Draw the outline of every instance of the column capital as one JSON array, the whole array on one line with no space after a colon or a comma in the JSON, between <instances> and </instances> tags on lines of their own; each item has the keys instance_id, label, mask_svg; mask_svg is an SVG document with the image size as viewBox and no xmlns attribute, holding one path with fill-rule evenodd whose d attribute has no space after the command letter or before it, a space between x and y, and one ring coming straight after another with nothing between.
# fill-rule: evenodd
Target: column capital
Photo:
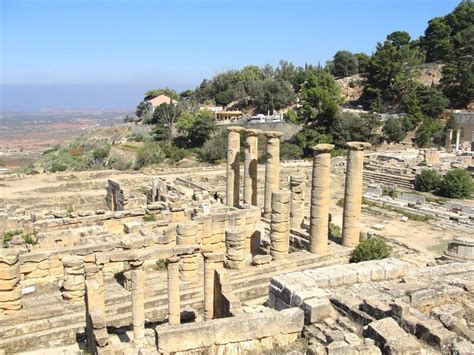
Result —
<instances>
[{"instance_id":1,"label":"column capital","mask_svg":"<svg viewBox=\"0 0 474 355\"><path fill-rule=\"evenodd\" d=\"M261 134L262 134L262 131L257 129L245 129L245 131L244 132L248 135L246 136L257 137Z\"/></svg>"},{"instance_id":2,"label":"column capital","mask_svg":"<svg viewBox=\"0 0 474 355\"><path fill-rule=\"evenodd\" d=\"M315 154L320 153L327 153L331 152L334 148L335 146L332 144L318 144L312 147L313 151Z\"/></svg>"},{"instance_id":3,"label":"column capital","mask_svg":"<svg viewBox=\"0 0 474 355\"><path fill-rule=\"evenodd\" d=\"M227 131L229 132L233 132L240 133L245 130L245 128L240 126L230 126L232 127L227 127Z\"/></svg>"},{"instance_id":4,"label":"column capital","mask_svg":"<svg viewBox=\"0 0 474 355\"><path fill-rule=\"evenodd\" d=\"M280 138L283 134L282 132L278 131L266 131L262 133L264 134L263 135L268 138L266 139L275 138Z\"/></svg>"},{"instance_id":5,"label":"column capital","mask_svg":"<svg viewBox=\"0 0 474 355\"><path fill-rule=\"evenodd\" d=\"M366 142L359 142L355 141L353 142L347 142L345 146L349 149L352 150L358 151L362 151L371 147L371 144Z\"/></svg>"}]
</instances>

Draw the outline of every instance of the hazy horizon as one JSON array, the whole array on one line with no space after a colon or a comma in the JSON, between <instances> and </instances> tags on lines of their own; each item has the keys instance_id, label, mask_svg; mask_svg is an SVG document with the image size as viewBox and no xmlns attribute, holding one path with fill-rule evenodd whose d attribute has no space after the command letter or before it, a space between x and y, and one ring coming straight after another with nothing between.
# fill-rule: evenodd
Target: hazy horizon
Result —
<instances>
[{"instance_id":1,"label":"hazy horizon","mask_svg":"<svg viewBox=\"0 0 474 355\"><path fill-rule=\"evenodd\" d=\"M2 0L0 4L0 42L1 62L0 111L36 111L46 108L134 109L146 90L167 86L177 90L193 89L205 78L210 78L216 73L249 65L277 65L282 58L297 65L325 63L339 50L372 53L378 40L383 41L388 33L398 30L408 31L413 39L423 34L429 19L451 12L460 1L402 0L349 0L344 2L299 0L243 0L239 1L203 0L116 0Z\"/></svg>"}]
</instances>

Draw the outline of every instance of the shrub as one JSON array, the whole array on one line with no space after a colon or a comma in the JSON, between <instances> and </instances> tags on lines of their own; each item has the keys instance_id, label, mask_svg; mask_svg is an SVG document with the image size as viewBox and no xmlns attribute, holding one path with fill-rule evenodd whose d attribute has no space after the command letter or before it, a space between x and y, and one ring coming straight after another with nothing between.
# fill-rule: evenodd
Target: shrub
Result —
<instances>
[{"instance_id":1,"label":"shrub","mask_svg":"<svg viewBox=\"0 0 474 355\"><path fill-rule=\"evenodd\" d=\"M303 150L298 146L294 144L288 142L284 142L281 144L280 151L280 156L282 160L290 160L301 159L303 155Z\"/></svg>"},{"instance_id":2,"label":"shrub","mask_svg":"<svg viewBox=\"0 0 474 355\"><path fill-rule=\"evenodd\" d=\"M388 186L384 186L383 189L383 193L381 193L385 196L388 196L394 198L398 197L399 194L398 193L395 187Z\"/></svg>"},{"instance_id":3,"label":"shrub","mask_svg":"<svg viewBox=\"0 0 474 355\"><path fill-rule=\"evenodd\" d=\"M156 221L156 217L155 215L151 215L147 214L148 215L143 216L143 221L146 222L152 222Z\"/></svg>"},{"instance_id":4,"label":"shrub","mask_svg":"<svg viewBox=\"0 0 474 355\"><path fill-rule=\"evenodd\" d=\"M22 237L26 243L32 245L36 245L37 243L37 239L35 233L26 233L28 234L23 234Z\"/></svg>"},{"instance_id":5,"label":"shrub","mask_svg":"<svg viewBox=\"0 0 474 355\"><path fill-rule=\"evenodd\" d=\"M166 260L164 259L159 259L156 261L157 269L160 270L165 269L166 267Z\"/></svg>"},{"instance_id":6,"label":"shrub","mask_svg":"<svg viewBox=\"0 0 474 355\"><path fill-rule=\"evenodd\" d=\"M5 232L2 236L2 243L4 248L7 248L8 246L7 242L11 241L14 236L21 234L21 231L19 230L10 230L12 231Z\"/></svg>"},{"instance_id":7,"label":"shrub","mask_svg":"<svg viewBox=\"0 0 474 355\"><path fill-rule=\"evenodd\" d=\"M161 163L165 159L165 155L162 150L160 146L157 142L146 142L137 152L135 164L135 168L137 169L147 165Z\"/></svg>"},{"instance_id":8,"label":"shrub","mask_svg":"<svg viewBox=\"0 0 474 355\"><path fill-rule=\"evenodd\" d=\"M442 180L440 174L433 170L426 169L421 171L421 173L416 177L415 184L415 189L419 191L425 192L429 192L438 189Z\"/></svg>"},{"instance_id":9,"label":"shrub","mask_svg":"<svg viewBox=\"0 0 474 355\"><path fill-rule=\"evenodd\" d=\"M337 225L333 223L330 223L329 226L329 234L330 238L335 239L340 239L342 236L341 228Z\"/></svg>"},{"instance_id":10,"label":"shrub","mask_svg":"<svg viewBox=\"0 0 474 355\"><path fill-rule=\"evenodd\" d=\"M459 169L455 169L448 172L443 178L440 185L439 190L439 195L450 198L469 198L471 194L474 189L474 184L469 172L465 170Z\"/></svg>"},{"instance_id":11,"label":"shrub","mask_svg":"<svg viewBox=\"0 0 474 355\"><path fill-rule=\"evenodd\" d=\"M220 134L206 141L198 155L200 160L205 162L212 163L217 163L222 160L226 158L227 144L225 134Z\"/></svg>"},{"instance_id":12,"label":"shrub","mask_svg":"<svg viewBox=\"0 0 474 355\"><path fill-rule=\"evenodd\" d=\"M372 238L363 241L355 248L352 254L351 262L358 262L372 260L378 260L386 258L390 255L390 248L386 245L385 241L379 238Z\"/></svg>"}]
</instances>

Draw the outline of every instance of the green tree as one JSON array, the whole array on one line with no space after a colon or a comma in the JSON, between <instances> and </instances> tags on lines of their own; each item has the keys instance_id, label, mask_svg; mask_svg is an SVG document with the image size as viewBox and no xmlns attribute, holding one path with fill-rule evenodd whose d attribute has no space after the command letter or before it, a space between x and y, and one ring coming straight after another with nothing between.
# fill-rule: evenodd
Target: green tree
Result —
<instances>
[{"instance_id":1,"label":"green tree","mask_svg":"<svg viewBox=\"0 0 474 355\"><path fill-rule=\"evenodd\" d=\"M262 113L267 113L269 110L272 114L276 110L282 109L293 103L296 98L291 86L288 82L286 82L281 79L274 80L270 79L265 79L260 83L260 87L257 91L253 100L256 107L257 112Z\"/></svg>"},{"instance_id":2,"label":"green tree","mask_svg":"<svg viewBox=\"0 0 474 355\"><path fill-rule=\"evenodd\" d=\"M346 77L358 73L358 60L355 55L348 51L337 51L333 58L332 74L337 77Z\"/></svg>"},{"instance_id":3,"label":"green tree","mask_svg":"<svg viewBox=\"0 0 474 355\"><path fill-rule=\"evenodd\" d=\"M144 100L147 101L152 99L160 95L164 95L169 97L173 99L173 100L177 100L178 99L178 95L176 91L167 87L168 88L163 88L150 90L145 93L145 97Z\"/></svg>"},{"instance_id":4,"label":"green tree","mask_svg":"<svg viewBox=\"0 0 474 355\"><path fill-rule=\"evenodd\" d=\"M355 53L354 55L356 58L358 62L358 72L361 73L365 73L367 69L368 65L369 62L371 57L368 55L364 53Z\"/></svg>"},{"instance_id":5,"label":"green tree","mask_svg":"<svg viewBox=\"0 0 474 355\"><path fill-rule=\"evenodd\" d=\"M406 134L406 132L400 119L392 117L389 117L386 121L382 129L384 136L388 142L395 142L397 143L401 141L405 138Z\"/></svg>"},{"instance_id":6,"label":"green tree","mask_svg":"<svg viewBox=\"0 0 474 355\"><path fill-rule=\"evenodd\" d=\"M414 68L423 63L424 57L422 53L419 49L412 46L410 42L410 36L405 32L398 31L388 35L386 40L382 43L379 42L376 47L376 51L368 63L366 72L363 74L366 80L365 95L365 99L371 102L376 98L375 93L380 93L384 101L394 103L398 102L404 94L414 87L415 83L415 79L420 73Z\"/></svg>"},{"instance_id":7,"label":"green tree","mask_svg":"<svg viewBox=\"0 0 474 355\"><path fill-rule=\"evenodd\" d=\"M415 140L416 144L420 147L432 147L435 142L439 140L437 137L443 134L443 127L439 121L431 118L426 118L416 131L416 136Z\"/></svg>"},{"instance_id":8,"label":"green tree","mask_svg":"<svg viewBox=\"0 0 474 355\"><path fill-rule=\"evenodd\" d=\"M470 174L467 170L455 169L450 171L444 176L442 181L440 185L439 191L440 195L450 198L469 198L473 192L474 186L473 180Z\"/></svg>"},{"instance_id":9,"label":"green tree","mask_svg":"<svg viewBox=\"0 0 474 355\"><path fill-rule=\"evenodd\" d=\"M422 47L426 52L426 62L446 61L448 60L454 49L451 36L450 37L452 29L450 27L446 22L445 17L436 17L429 21L427 29L425 30L424 37L421 38L421 43Z\"/></svg>"},{"instance_id":10,"label":"green tree","mask_svg":"<svg viewBox=\"0 0 474 355\"><path fill-rule=\"evenodd\" d=\"M174 125L182 110L179 105L169 104L164 103L156 107L152 117L147 123L155 126L153 130L153 134L156 140L165 140L170 141L172 138L172 130Z\"/></svg>"},{"instance_id":11,"label":"green tree","mask_svg":"<svg viewBox=\"0 0 474 355\"><path fill-rule=\"evenodd\" d=\"M286 122L294 123L295 124L299 124L300 122L297 114L293 109L289 109L286 113L284 113L283 117Z\"/></svg>"},{"instance_id":12,"label":"green tree","mask_svg":"<svg viewBox=\"0 0 474 355\"><path fill-rule=\"evenodd\" d=\"M280 151L280 158L283 160L290 160L301 159L303 156L303 151L298 145L290 143L291 142L284 142L281 144Z\"/></svg>"},{"instance_id":13,"label":"green tree","mask_svg":"<svg viewBox=\"0 0 474 355\"><path fill-rule=\"evenodd\" d=\"M343 101L340 91L339 85L337 84L333 75L324 71L318 71L309 75L302 89L302 107L300 111L305 122L311 125L320 125L328 132L332 122L338 111Z\"/></svg>"},{"instance_id":14,"label":"green tree","mask_svg":"<svg viewBox=\"0 0 474 355\"><path fill-rule=\"evenodd\" d=\"M419 191L426 192L430 192L435 190L439 188L442 179L439 173L433 170L425 169L416 177L415 184L415 189Z\"/></svg>"},{"instance_id":15,"label":"green tree","mask_svg":"<svg viewBox=\"0 0 474 355\"><path fill-rule=\"evenodd\" d=\"M142 101L137 105L135 113L138 118L141 118L143 116L146 111L146 102L144 101Z\"/></svg>"}]
</instances>

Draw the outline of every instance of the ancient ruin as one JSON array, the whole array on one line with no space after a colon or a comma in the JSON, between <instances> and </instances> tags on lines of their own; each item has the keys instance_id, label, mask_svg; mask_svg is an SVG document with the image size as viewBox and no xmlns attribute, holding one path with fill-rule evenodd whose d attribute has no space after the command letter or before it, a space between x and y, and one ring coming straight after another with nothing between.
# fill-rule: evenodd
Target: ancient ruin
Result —
<instances>
[{"instance_id":1,"label":"ancient ruin","mask_svg":"<svg viewBox=\"0 0 474 355\"><path fill-rule=\"evenodd\" d=\"M391 258L350 264L351 253L363 238L373 238L383 226L373 227L370 235L363 235L365 201L382 206L396 207L453 223L460 228L472 227L474 215L471 207L446 201L443 206L431 204L424 197L405 192L399 197L385 197L380 182L368 173L375 166L396 170L394 166L383 165L384 153L374 159L368 142L347 143L347 156L331 159L332 144L317 144L311 162L280 162L280 132L229 127L227 165L221 168L178 169L149 175L129 174L116 181L107 175L100 176L102 195L93 194L74 203L72 191L63 205L33 198L28 207L11 206L2 212L0 230L7 231L17 229L31 234L14 235L0 251L0 354L47 349L52 352L107 354L273 353L320 354L364 354L473 353L474 295L474 244L471 238L460 235L451 241L442 255L436 258L395 239L384 238L391 249ZM434 166L442 164L443 155L433 151L423 151L423 161ZM258 165L258 136L266 137L266 163ZM343 229L340 235L333 234L336 218ZM339 213L335 208L335 192L342 202ZM241 142L246 147L241 170Z\"/></svg>"}]
</instances>

